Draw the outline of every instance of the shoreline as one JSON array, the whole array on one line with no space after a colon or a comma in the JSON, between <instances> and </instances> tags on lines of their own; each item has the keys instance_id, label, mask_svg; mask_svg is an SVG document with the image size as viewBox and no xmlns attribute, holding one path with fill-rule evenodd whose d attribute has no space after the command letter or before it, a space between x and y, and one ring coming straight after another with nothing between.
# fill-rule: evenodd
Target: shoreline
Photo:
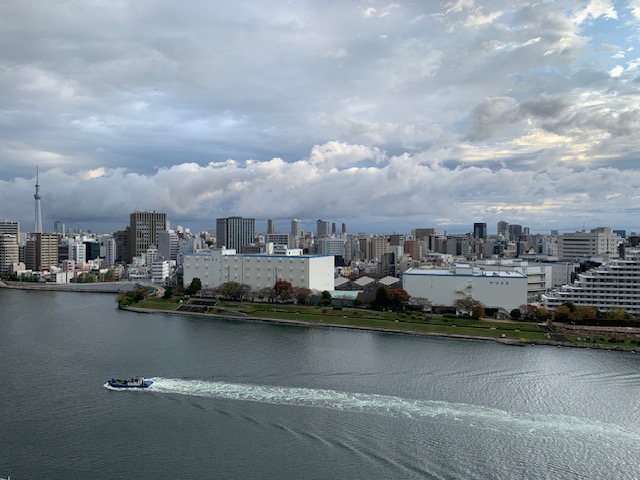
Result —
<instances>
[{"instance_id":1,"label":"shoreline","mask_svg":"<svg viewBox=\"0 0 640 480\"><path fill-rule=\"evenodd\" d=\"M452 338L462 340L492 341L503 345L524 347L538 345L542 346L582 348L635 353L636 349L617 345L595 344L583 344L550 340L530 340L523 342L516 338L508 338L422 331L418 330L328 323L313 322L304 320L282 319L254 316L226 315L204 313L144 308L132 306L120 307L120 309L137 313L156 314L168 314L182 316L192 316L211 319L234 320L283 325L309 327L344 329L423 337ZM83 293L103 293L116 295L125 291L133 290L142 284L135 282L120 282L77 284L50 284L0 281L0 288L30 291L53 291Z\"/></svg>"},{"instance_id":2,"label":"shoreline","mask_svg":"<svg viewBox=\"0 0 640 480\"><path fill-rule=\"evenodd\" d=\"M449 338L463 340L492 341L503 345L523 347L528 346L571 347L635 353L635 349L631 349L613 345L591 344L576 344L568 342L562 342L551 340L534 340L523 342L515 338L506 338L432 332L404 329L325 323L319 323L302 320L279 319L251 316L239 316L214 314L156 309L143 308L131 306L127 306L120 309L137 313L154 314L164 314L236 321L243 321L281 325L326 328L344 329L424 337Z\"/></svg>"}]
</instances>

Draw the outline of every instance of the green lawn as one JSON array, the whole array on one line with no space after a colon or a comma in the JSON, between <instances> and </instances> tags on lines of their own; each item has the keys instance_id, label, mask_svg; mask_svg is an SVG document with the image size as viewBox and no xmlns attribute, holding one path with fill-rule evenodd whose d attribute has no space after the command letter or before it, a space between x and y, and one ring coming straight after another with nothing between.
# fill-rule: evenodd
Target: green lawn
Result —
<instances>
[{"instance_id":1,"label":"green lawn","mask_svg":"<svg viewBox=\"0 0 640 480\"><path fill-rule=\"evenodd\" d=\"M329 307L277 304L261 304L245 302L217 302L215 310L217 314L236 313L252 317L300 321L312 323L342 325L449 334L455 334L467 336L496 337L517 338L525 340L545 340L545 334L533 324L518 322L495 322L488 320L433 318L426 321L421 313L400 313L348 308L336 309ZM150 298L138 303L136 307L166 310L175 310L181 304L175 299Z\"/></svg>"}]
</instances>

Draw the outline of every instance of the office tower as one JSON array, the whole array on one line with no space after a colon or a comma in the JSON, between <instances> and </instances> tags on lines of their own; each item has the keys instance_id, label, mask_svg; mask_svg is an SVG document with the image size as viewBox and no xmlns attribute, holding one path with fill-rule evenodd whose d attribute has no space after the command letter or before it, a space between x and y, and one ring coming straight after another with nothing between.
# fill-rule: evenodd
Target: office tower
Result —
<instances>
[{"instance_id":1,"label":"office tower","mask_svg":"<svg viewBox=\"0 0 640 480\"><path fill-rule=\"evenodd\" d=\"M25 262L26 268L35 271L43 271L58 266L58 236L54 234L42 233L35 233L27 242L25 248Z\"/></svg>"},{"instance_id":2,"label":"office tower","mask_svg":"<svg viewBox=\"0 0 640 480\"><path fill-rule=\"evenodd\" d=\"M422 240L426 237L438 236L438 230L434 228L417 228L415 229L414 230L414 239L418 240Z\"/></svg>"},{"instance_id":3,"label":"office tower","mask_svg":"<svg viewBox=\"0 0 640 480\"><path fill-rule=\"evenodd\" d=\"M94 240L89 241L84 241L85 248L86 254L86 261L98 259L100 256L100 243Z\"/></svg>"},{"instance_id":4,"label":"office tower","mask_svg":"<svg viewBox=\"0 0 640 480\"><path fill-rule=\"evenodd\" d=\"M64 235L66 232L66 225L59 220L54 221L54 233Z\"/></svg>"},{"instance_id":5,"label":"office tower","mask_svg":"<svg viewBox=\"0 0 640 480\"><path fill-rule=\"evenodd\" d=\"M342 234L346 234L347 232L346 223L342 223L341 228L341 232Z\"/></svg>"},{"instance_id":6,"label":"office tower","mask_svg":"<svg viewBox=\"0 0 640 480\"><path fill-rule=\"evenodd\" d=\"M497 234L498 236L502 236L504 238L508 238L509 236L509 223L505 221L499 221L497 224Z\"/></svg>"},{"instance_id":7,"label":"office tower","mask_svg":"<svg viewBox=\"0 0 640 480\"><path fill-rule=\"evenodd\" d=\"M384 254L387 253L388 242L386 236L374 236L369 239L368 246L367 259L381 261Z\"/></svg>"},{"instance_id":8,"label":"office tower","mask_svg":"<svg viewBox=\"0 0 640 480\"><path fill-rule=\"evenodd\" d=\"M228 249L235 249L238 253L243 252L241 248L254 242L255 234L255 218L231 217L227 218L220 218L216 220L216 244L217 248L225 247Z\"/></svg>"},{"instance_id":9,"label":"office tower","mask_svg":"<svg viewBox=\"0 0 640 480\"><path fill-rule=\"evenodd\" d=\"M178 256L179 250L179 237L177 233L172 230L167 231L159 233L158 248L160 257L164 260L170 261L172 260L176 261Z\"/></svg>"},{"instance_id":10,"label":"office tower","mask_svg":"<svg viewBox=\"0 0 640 480\"><path fill-rule=\"evenodd\" d=\"M16 235L0 233L0 274L7 274L11 273L13 265L19 262L19 249L18 240Z\"/></svg>"},{"instance_id":11,"label":"office tower","mask_svg":"<svg viewBox=\"0 0 640 480\"><path fill-rule=\"evenodd\" d=\"M276 232L276 230L275 219L268 219L267 222L267 234L275 234Z\"/></svg>"},{"instance_id":12,"label":"office tower","mask_svg":"<svg viewBox=\"0 0 640 480\"><path fill-rule=\"evenodd\" d=\"M152 245L157 247L159 233L168 231L166 214L153 211L138 211L130 214L129 239L129 262L133 257L140 256L148 250Z\"/></svg>"},{"instance_id":13,"label":"office tower","mask_svg":"<svg viewBox=\"0 0 640 480\"><path fill-rule=\"evenodd\" d=\"M38 167L36 167L36 182L35 186L36 188L34 196L35 202L35 226L34 233L42 233L42 226L41 203L41 197L39 191L40 187L39 182L39 174Z\"/></svg>"},{"instance_id":14,"label":"office tower","mask_svg":"<svg viewBox=\"0 0 640 480\"><path fill-rule=\"evenodd\" d=\"M486 239L487 237L487 223L474 223L473 237L477 239Z\"/></svg>"},{"instance_id":15,"label":"office tower","mask_svg":"<svg viewBox=\"0 0 640 480\"><path fill-rule=\"evenodd\" d=\"M335 222L333 222L331 226L331 232L333 236L335 236L337 232L337 227Z\"/></svg>"},{"instance_id":16,"label":"office tower","mask_svg":"<svg viewBox=\"0 0 640 480\"><path fill-rule=\"evenodd\" d=\"M290 233L292 237L298 237L302 236L301 221L297 219L293 219L291 222L291 229Z\"/></svg>"},{"instance_id":17,"label":"office tower","mask_svg":"<svg viewBox=\"0 0 640 480\"><path fill-rule=\"evenodd\" d=\"M120 262L128 264L131 263L132 260L130 256L129 241L130 233L130 227L126 227L126 229L121 231L116 231L113 235L115 242L115 251L116 255L115 262Z\"/></svg>"},{"instance_id":18,"label":"office tower","mask_svg":"<svg viewBox=\"0 0 640 480\"><path fill-rule=\"evenodd\" d=\"M317 236L318 238L327 237L329 236L330 228L330 222L319 219L318 221L317 219Z\"/></svg>"},{"instance_id":19,"label":"office tower","mask_svg":"<svg viewBox=\"0 0 640 480\"><path fill-rule=\"evenodd\" d=\"M521 225L514 224L510 224L508 228L509 232L509 239L512 240L518 240L522 234L523 229Z\"/></svg>"}]
</instances>

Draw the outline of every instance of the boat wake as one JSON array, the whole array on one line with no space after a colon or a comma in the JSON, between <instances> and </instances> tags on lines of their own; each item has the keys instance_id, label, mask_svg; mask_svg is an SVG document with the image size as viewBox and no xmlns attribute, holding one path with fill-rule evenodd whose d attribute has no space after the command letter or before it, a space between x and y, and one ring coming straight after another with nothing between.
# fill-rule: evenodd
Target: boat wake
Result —
<instances>
[{"instance_id":1,"label":"boat wake","mask_svg":"<svg viewBox=\"0 0 640 480\"><path fill-rule=\"evenodd\" d=\"M438 418L446 420L464 422L471 426L483 429L492 428L502 431L507 427L521 433L544 435L560 431L569 434L595 436L635 442L640 446L640 434L627 430L620 426L581 418L554 414L547 415L543 414L512 413L499 409L467 404L440 401L409 399L393 396L344 392L325 389L320 389L244 384L195 380L172 379L158 377L149 379L154 381L152 388L139 391L184 395L231 400L247 401L279 405L321 408L350 412L419 419L424 418Z\"/></svg>"}]
</instances>

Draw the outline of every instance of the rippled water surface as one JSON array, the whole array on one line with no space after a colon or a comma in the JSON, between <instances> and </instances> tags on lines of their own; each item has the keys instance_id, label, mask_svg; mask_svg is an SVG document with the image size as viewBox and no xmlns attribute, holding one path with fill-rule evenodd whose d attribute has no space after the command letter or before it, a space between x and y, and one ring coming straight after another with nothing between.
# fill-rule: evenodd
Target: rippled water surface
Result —
<instances>
[{"instance_id":1,"label":"rippled water surface","mask_svg":"<svg viewBox=\"0 0 640 480\"><path fill-rule=\"evenodd\" d=\"M330 329L314 329L117 311L113 295L79 293L0 290L0 478L235 478L351 478L518 479L523 478L638 479L640 463L640 354L548 347L511 347L493 343L416 337ZM126 377L141 374L155 381L149 390L115 391L104 386L108 377Z\"/></svg>"}]
</instances>

